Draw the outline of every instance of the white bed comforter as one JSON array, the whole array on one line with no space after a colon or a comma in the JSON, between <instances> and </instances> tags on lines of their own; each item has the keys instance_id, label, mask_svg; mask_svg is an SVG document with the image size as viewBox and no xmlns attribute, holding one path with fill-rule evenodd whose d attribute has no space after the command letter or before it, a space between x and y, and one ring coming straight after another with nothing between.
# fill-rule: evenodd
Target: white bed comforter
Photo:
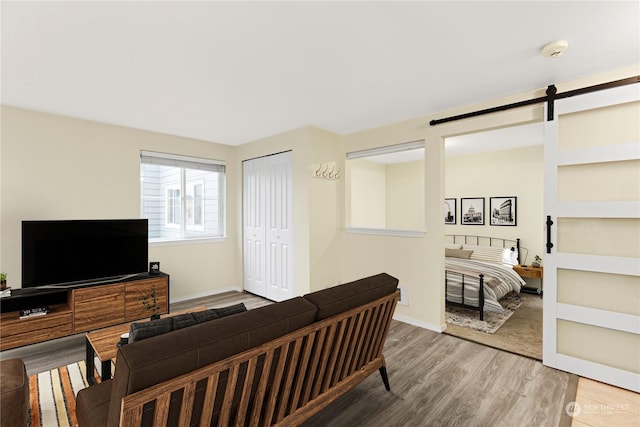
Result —
<instances>
[{"instance_id":1,"label":"white bed comforter","mask_svg":"<svg viewBox=\"0 0 640 427\"><path fill-rule=\"evenodd\" d=\"M525 284L524 280L513 270L512 266L451 257L445 257L445 267L447 282L447 301L462 303L461 291L462 287L462 274L464 274L465 293L464 297L466 305L478 306L478 297L479 275L484 273L484 289L485 303L484 307L485 311L504 312L503 308L498 301L508 293L514 291L518 293Z\"/></svg>"}]
</instances>

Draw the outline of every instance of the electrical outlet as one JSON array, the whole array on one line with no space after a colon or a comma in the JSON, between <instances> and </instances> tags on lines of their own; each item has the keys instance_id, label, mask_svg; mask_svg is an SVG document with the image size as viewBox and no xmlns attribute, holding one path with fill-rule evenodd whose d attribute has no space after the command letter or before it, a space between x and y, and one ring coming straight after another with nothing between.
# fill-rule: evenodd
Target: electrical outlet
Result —
<instances>
[{"instance_id":1,"label":"electrical outlet","mask_svg":"<svg viewBox=\"0 0 640 427\"><path fill-rule=\"evenodd\" d=\"M398 288L400 291L400 298L398 302L398 304L407 306L409 305L408 300L408 291L405 285L399 285Z\"/></svg>"},{"instance_id":2,"label":"electrical outlet","mask_svg":"<svg viewBox=\"0 0 640 427\"><path fill-rule=\"evenodd\" d=\"M169 279L169 288L172 289L174 288L174 280L171 276Z\"/></svg>"}]
</instances>

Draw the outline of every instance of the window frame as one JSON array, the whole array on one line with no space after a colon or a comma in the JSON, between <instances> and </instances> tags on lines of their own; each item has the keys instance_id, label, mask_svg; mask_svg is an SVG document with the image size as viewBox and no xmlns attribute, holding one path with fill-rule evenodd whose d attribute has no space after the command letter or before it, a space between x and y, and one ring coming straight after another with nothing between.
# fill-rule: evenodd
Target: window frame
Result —
<instances>
[{"instance_id":1,"label":"window frame","mask_svg":"<svg viewBox=\"0 0 640 427\"><path fill-rule=\"evenodd\" d=\"M166 182L159 182L162 200L161 204L163 211L160 226L166 229L175 229L179 236L149 237L149 244L167 244L207 240L218 241L226 239L226 165L225 161L146 151L140 151L140 175L141 181L140 192L140 210L142 219L150 216L144 203L149 202L145 196L144 165L155 165L176 168L178 176ZM217 205L217 213L207 215L207 202L206 197L208 193L206 181L214 178L218 196L213 200ZM179 211L180 219L179 223L170 222L169 211L171 203L169 191L179 192ZM186 178L191 170L215 173L216 178L196 177ZM201 224L189 224L188 212L192 211L192 219L196 219L195 207L200 210ZM205 234L206 226L211 221L217 221L217 232ZM196 189L201 186L200 207L195 199ZM189 193L193 196L191 210L188 206ZM190 187L192 191L188 193Z\"/></svg>"},{"instance_id":2,"label":"window frame","mask_svg":"<svg viewBox=\"0 0 640 427\"><path fill-rule=\"evenodd\" d=\"M391 145L361 150L346 153L345 162L350 160L363 159L380 155L398 153L420 149L425 150L425 139L418 140ZM405 237L423 237L426 233L424 228L418 229L407 229L377 228L364 226L360 226L351 223L351 212L346 220L348 225L344 228L345 232L355 234L383 235ZM346 202L348 206L351 202L351 190L347 189L349 199ZM348 174L350 170L347 163L345 163L345 170ZM351 185L349 180L347 185Z\"/></svg>"}]
</instances>

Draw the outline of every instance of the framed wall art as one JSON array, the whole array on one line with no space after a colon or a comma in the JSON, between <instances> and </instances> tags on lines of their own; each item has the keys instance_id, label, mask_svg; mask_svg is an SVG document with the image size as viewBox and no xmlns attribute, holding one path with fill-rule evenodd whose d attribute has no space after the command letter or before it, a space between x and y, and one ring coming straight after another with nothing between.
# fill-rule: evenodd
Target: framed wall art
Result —
<instances>
[{"instance_id":1,"label":"framed wall art","mask_svg":"<svg viewBox=\"0 0 640 427\"><path fill-rule=\"evenodd\" d=\"M489 224L493 226L517 226L517 197L513 196L508 196L504 197L490 197L490 217Z\"/></svg>"},{"instance_id":2,"label":"framed wall art","mask_svg":"<svg viewBox=\"0 0 640 427\"><path fill-rule=\"evenodd\" d=\"M445 224L457 224L456 217L457 207L455 198L446 198L444 204L444 218Z\"/></svg>"},{"instance_id":3,"label":"framed wall art","mask_svg":"<svg viewBox=\"0 0 640 427\"><path fill-rule=\"evenodd\" d=\"M466 225L484 225L484 206L485 198L461 198L461 224Z\"/></svg>"}]
</instances>

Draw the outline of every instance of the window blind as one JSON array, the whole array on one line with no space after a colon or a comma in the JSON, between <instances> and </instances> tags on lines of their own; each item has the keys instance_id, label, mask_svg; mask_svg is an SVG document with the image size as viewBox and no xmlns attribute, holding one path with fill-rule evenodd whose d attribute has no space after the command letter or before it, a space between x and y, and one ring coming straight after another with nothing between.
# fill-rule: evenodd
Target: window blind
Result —
<instances>
[{"instance_id":1,"label":"window blind","mask_svg":"<svg viewBox=\"0 0 640 427\"><path fill-rule=\"evenodd\" d=\"M221 161L202 158L193 157L154 152L142 151L140 155L141 163L177 167L190 169L224 173L226 168L225 163Z\"/></svg>"}]
</instances>

